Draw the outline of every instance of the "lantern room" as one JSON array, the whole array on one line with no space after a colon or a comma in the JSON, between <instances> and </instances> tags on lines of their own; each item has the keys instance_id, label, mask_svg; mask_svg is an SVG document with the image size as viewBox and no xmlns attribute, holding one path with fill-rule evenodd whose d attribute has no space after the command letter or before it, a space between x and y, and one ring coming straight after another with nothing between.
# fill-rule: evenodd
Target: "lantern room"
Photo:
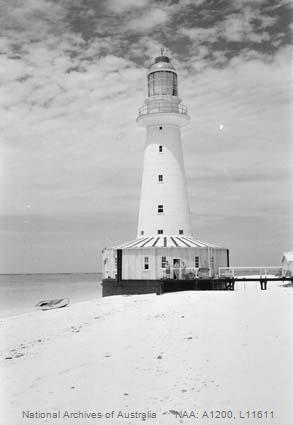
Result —
<instances>
[{"instance_id":1,"label":"lantern room","mask_svg":"<svg viewBox=\"0 0 293 425\"><path fill-rule=\"evenodd\" d=\"M178 96L178 91L177 74L175 69L167 56L160 56L156 58L154 63L150 69L148 73L148 97L160 95Z\"/></svg>"}]
</instances>

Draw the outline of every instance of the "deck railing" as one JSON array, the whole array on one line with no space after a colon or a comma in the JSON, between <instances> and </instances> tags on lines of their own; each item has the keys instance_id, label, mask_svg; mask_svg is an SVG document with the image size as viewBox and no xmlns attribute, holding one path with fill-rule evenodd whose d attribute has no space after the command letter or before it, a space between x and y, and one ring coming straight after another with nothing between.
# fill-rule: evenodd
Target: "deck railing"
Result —
<instances>
[{"instance_id":1,"label":"deck railing","mask_svg":"<svg viewBox=\"0 0 293 425\"><path fill-rule=\"evenodd\" d=\"M170 267L168 268L162 268L162 279L189 280L197 279L202 278L209 278L213 277L212 269L208 268L204 268L206 269L201 268L189 267Z\"/></svg>"},{"instance_id":2,"label":"deck railing","mask_svg":"<svg viewBox=\"0 0 293 425\"><path fill-rule=\"evenodd\" d=\"M222 278L248 277L252 278L253 277L259 278L272 277L282 277L282 267L274 266L269 266L267 267L219 267L219 277Z\"/></svg>"}]
</instances>

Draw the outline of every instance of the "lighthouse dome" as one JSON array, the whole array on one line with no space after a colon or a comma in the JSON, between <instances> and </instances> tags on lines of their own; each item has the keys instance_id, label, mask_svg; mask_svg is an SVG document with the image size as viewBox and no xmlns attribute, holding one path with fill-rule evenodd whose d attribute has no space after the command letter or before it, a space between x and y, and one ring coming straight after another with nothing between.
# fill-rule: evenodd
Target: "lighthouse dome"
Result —
<instances>
[{"instance_id":1,"label":"lighthouse dome","mask_svg":"<svg viewBox=\"0 0 293 425\"><path fill-rule=\"evenodd\" d=\"M176 70L175 68L170 61L169 57L161 55L155 58L155 62L153 63L148 71L148 73L150 73L158 71L171 71L176 72Z\"/></svg>"}]
</instances>

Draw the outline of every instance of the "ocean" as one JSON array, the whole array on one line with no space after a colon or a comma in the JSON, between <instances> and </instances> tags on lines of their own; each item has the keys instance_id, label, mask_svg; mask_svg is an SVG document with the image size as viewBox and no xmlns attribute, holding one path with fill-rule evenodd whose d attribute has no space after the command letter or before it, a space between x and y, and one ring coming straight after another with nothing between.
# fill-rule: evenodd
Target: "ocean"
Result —
<instances>
[{"instance_id":1,"label":"ocean","mask_svg":"<svg viewBox=\"0 0 293 425\"><path fill-rule=\"evenodd\" d=\"M100 298L102 295L102 288L100 283L102 279L102 273L75 273L71 274L24 274L0 275L0 317L3 317L20 314L36 310L35 306L39 301L58 298L69 298L71 303L90 300L94 298Z\"/></svg>"}]
</instances>

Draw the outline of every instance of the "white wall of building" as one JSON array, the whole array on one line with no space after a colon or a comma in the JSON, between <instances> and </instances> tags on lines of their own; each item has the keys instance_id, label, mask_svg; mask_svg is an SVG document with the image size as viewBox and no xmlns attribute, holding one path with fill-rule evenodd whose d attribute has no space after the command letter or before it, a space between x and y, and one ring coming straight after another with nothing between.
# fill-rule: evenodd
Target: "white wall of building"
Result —
<instances>
[{"instance_id":1,"label":"white wall of building","mask_svg":"<svg viewBox=\"0 0 293 425\"><path fill-rule=\"evenodd\" d=\"M126 280L147 280L160 279L163 277L162 264L162 257L165 257L172 268L174 259L179 259L182 268L184 262L185 268L195 268L195 257L199 257L199 267L211 267L214 275L218 273L218 267L227 267L227 249L223 248L138 248L136 249L126 249L122 250L122 278ZM117 250L112 249L108 249L103 252L104 266L104 274L105 278L110 277L114 279L117 273L115 263L115 256L117 256ZM145 270L145 257L147 257L149 268Z\"/></svg>"},{"instance_id":2,"label":"white wall of building","mask_svg":"<svg viewBox=\"0 0 293 425\"><path fill-rule=\"evenodd\" d=\"M105 279L110 278L115 279L116 277L117 269L116 264L117 254L117 250L111 248L109 249L104 249L102 252L102 268L103 278Z\"/></svg>"}]
</instances>

